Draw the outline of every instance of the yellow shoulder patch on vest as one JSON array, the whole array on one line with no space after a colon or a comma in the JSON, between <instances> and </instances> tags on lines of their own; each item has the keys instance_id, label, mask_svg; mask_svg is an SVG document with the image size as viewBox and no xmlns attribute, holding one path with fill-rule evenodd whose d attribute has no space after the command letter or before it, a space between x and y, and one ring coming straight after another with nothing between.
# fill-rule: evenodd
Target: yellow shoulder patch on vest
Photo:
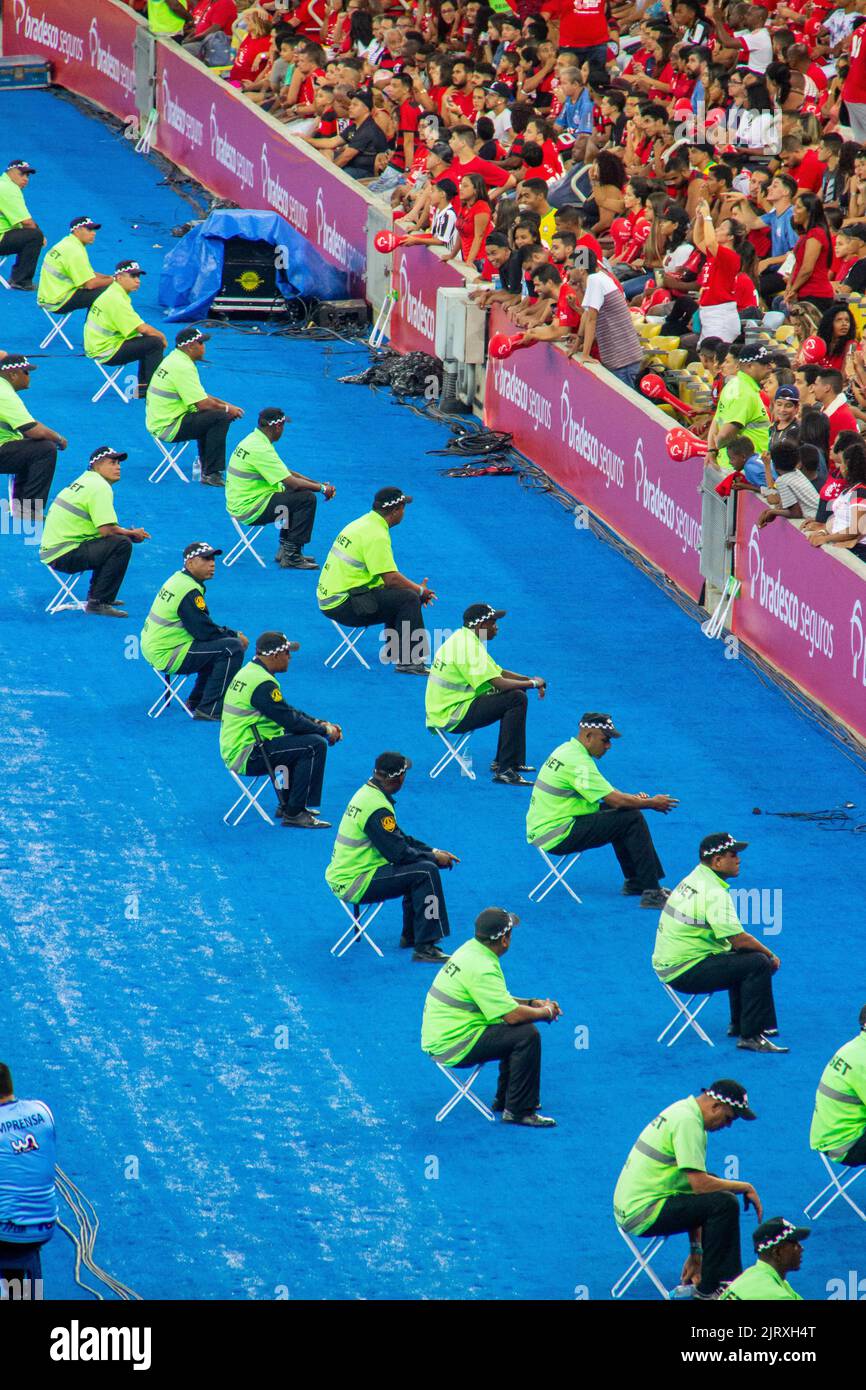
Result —
<instances>
[{"instance_id":1,"label":"yellow shoulder patch on vest","mask_svg":"<svg viewBox=\"0 0 866 1390\"><path fill-rule=\"evenodd\" d=\"M204 610L206 606L205 598L200 594L195 596L194 601L195 606L200 610Z\"/></svg>"},{"instance_id":2,"label":"yellow shoulder patch on vest","mask_svg":"<svg viewBox=\"0 0 866 1390\"><path fill-rule=\"evenodd\" d=\"M396 822L394 816L390 815L387 815L382 818L381 824L383 829L388 832L393 832L396 828Z\"/></svg>"},{"instance_id":3,"label":"yellow shoulder patch on vest","mask_svg":"<svg viewBox=\"0 0 866 1390\"><path fill-rule=\"evenodd\" d=\"M282 700L281 691L275 686L271 692L271 697L274 702L279 702Z\"/></svg>"}]
</instances>

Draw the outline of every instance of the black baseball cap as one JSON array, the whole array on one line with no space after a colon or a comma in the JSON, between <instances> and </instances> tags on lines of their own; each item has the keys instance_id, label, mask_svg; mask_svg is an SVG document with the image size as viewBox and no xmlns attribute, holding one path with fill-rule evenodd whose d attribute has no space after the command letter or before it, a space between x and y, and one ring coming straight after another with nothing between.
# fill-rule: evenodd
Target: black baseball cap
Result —
<instances>
[{"instance_id":1,"label":"black baseball cap","mask_svg":"<svg viewBox=\"0 0 866 1390\"><path fill-rule=\"evenodd\" d=\"M490 907L482 911L475 920L475 936L477 940L488 941L497 940L519 923L520 919L517 915L498 907Z\"/></svg>"},{"instance_id":2,"label":"black baseball cap","mask_svg":"<svg viewBox=\"0 0 866 1390\"><path fill-rule=\"evenodd\" d=\"M732 852L739 854L748 847L748 842L738 841L727 832L718 832L704 837L700 843L699 854L701 860L707 860L720 853Z\"/></svg>"},{"instance_id":3,"label":"black baseball cap","mask_svg":"<svg viewBox=\"0 0 866 1390\"><path fill-rule=\"evenodd\" d=\"M178 347L190 344L196 342L206 342L210 340L211 334L203 333L198 327L189 327L179 331L176 336L175 342Z\"/></svg>"},{"instance_id":4,"label":"black baseball cap","mask_svg":"<svg viewBox=\"0 0 866 1390\"><path fill-rule=\"evenodd\" d=\"M783 1217L768 1218L753 1231L752 1237L755 1253L761 1254L786 1242L800 1242L809 1237L812 1228L795 1226Z\"/></svg>"},{"instance_id":5,"label":"black baseball cap","mask_svg":"<svg viewBox=\"0 0 866 1390\"><path fill-rule=\"evenodd\" d=\"M498 620L506 615L506 610L497 610L488 604L480 603L468 606L463 615L463 626L473 629L482 623L493 620Z\"/></svg>"},{"instance_id":6,"label":"black baseball cap","mask_svg":"<svg viewBox=\"0 0 866 1390\"><path fill-rule=\"evenodd\" d=\"M776 400L787 400L795 403L799 401L800 397L798 387L791 385L782 385L776 390L775 397Z\"/></svg>"},{"instance_id":7,"label":"black baseball cap","mask_svg":"<svg viewBox=\"0 0 866 1390\"><path fill-rule=\"evenodd\" d=\"M360 89L352 93L351 98L361 102L366 106L368 110L372 110L373 106L373 95L368 91Z\"/></svg>"},{"instance_id":8,"label":"black baseball cap","mask_svg":"<svg viewBox=\"0 0 866 1390\"><path fill-rule=\"evenodd\" d=\"M412 767L412 760L399 752L387 751L380 754L377 758L374 766L376 772L388 778L401 776Z\"/></svg>"},{"instance_id":9,"label":"black baseball cap","mask_svg":"<svg viewBox=\"0 0 866 1390\"><path fill-rule=\"evenodd\" d=\"M34 174L38 171L24 159L15 159L6 166L7 172L11 170L16 170L23 173Z\"/></svg>"},{"instance_id":10,"label":"black baseball cap","mask_svg":"<svg viewBox=\"0 0 866 1390\"><path fill-rule=\"evenodd\" d=\"M256 640L256 655L274 655L284 651L294 652L300 649L300 643L289 640L284 633L274 630L270 630L259 635Z\"/></svg>"},{"instance_id":11,"label":"black baseball cap","mask_svg":"<svg viewBox=\"0 0 866 1390\"><path fill-rule=\"evenodd\" d=\"M82 215L72 219L69 225L71 231L83 228L91 230L99 230L102 224L97 223L90 217L86 215Z\"/></svg>"},{"instance_id":12,"label":"black baseball cap","mask_svg":"<svg viewBox=\"0 0 866 1390\"><path fill-rule=\"evenodd\" d=\"M204 542L195 542L186 546L183 552L183 558L186 559L199 557L204 558L213 558L223 554L223 550L215 548Z\"/></svg>"},{"instance_id":13,"label":"black baseball cap","mask_svg":"<svg viewBox=\"0 0 866 1390\"><path fill-rule=\"evenodd\" d=\"M372 504L374 510L387 510L413 502L412 496L404 494L400 488L394 486L382 487L375 495Z\"/></svg>"},{"instance_id":14,"label":"black baseball cap","mask_svg":"<svg viewBox=\"0 0 866 1390\"><path fill-rule=\"evenodd\" d=\"M126 274L139 277L145 275L147 272L141 268L140 264L135 260L124 260L116 264L115 274Z\"/></svg>"},{"instance_id":15,"label":"black baseball cap","mask_svg":"<svg viewBox=\"0 0 866 1390\"><path fill-rule=\"evenodd\" d=\"M25 354L19 353L8 353L4 358L0 359L0 372L9 371L18 371L31 372L37 368L38 364L31 363Z\"/></svg>"},{"instance_id":16,"label":"black baseball cap","mask_svg":"<svg viewBox=\"0 0 866 1390\"><path fill-rule=\"evenodd\" d=\"M509 87L504 82L496 82L484 87L483 91L502 97L509 102L512 98L512 93Z\"/></svg>"},{"instance_id":17,"label":"black baseball cap","mask_svg":"<svg viewBox=\"0 0 866 1390\"><path fill-rule=\"evenodd\" d=\"M611 714L596 712L586 712L580 718L579 725L580 729L599 729L606 733L611 738L618 738L622 736L615 726Z\"/></svg>"},{"instance_id":18,"label":"black baseball cap","mask_svg":"<svg viewBox=\"0 0 866 1390\"><path fill-rule=\"evenodd\" d=\"M123 461L128 458L128 454L117 450L108 445L100 446L91 453L89 460L89 466L105 459L113 459L119 461Z\"/></svg>"},{"instance_id":19,"label":"black baseball cap","mask_svg":"<svg viewBox=\"0 0 866 1390\"><path fill-rule=\"evenodd\" d=\"M735 1112L735 1117L749 1121L754 1120L758 1117L750 1108L746 1089L739 1082L729 1079L723 1079L712 1083L705 1090L705 1094L731 1107Z\"/></svg>"}]
</instances>

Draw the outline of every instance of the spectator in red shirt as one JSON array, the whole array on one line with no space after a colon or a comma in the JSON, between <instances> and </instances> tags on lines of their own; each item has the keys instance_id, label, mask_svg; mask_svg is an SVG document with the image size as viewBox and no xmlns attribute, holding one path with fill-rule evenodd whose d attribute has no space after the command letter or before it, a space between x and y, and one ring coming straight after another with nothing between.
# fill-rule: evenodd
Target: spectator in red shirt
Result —
<instances>
[{"instance_id":1,"label":"spectator in red shirt","mask_svg":"<svg viewBox=\"0 0 866 1390\"><path fill-rule=\"evenodd\" d=\"M830 278L833 255L832 239L821 201L815 194L801 191L794 202L793 224L799 235L794 251L794 263L787 289L782 297L784 305L789 309L800 301L808 301L823 311L834 302L834 294Z\"/></svg>"},{"instance_id":2,"label":"spectator in red shirt","mask_svg":"<svg viewBox=\"0 0 866 1390\"><path fill-rule=\"evenodd\" d=\"M831 367L823 367L818 369L812 390L815 401L821 408L828 420L830 430L829 439L831 450L840 432L844 430L857 431L857 421L847 401L844 391L844 380L841 372Z\"/></svg>"},{"instance_id":3,"label":"spectator in red shirt","mask_svg":"<svg viewBox=\"0 0 866 1390\"><path fill-rule=\"evenodd\" d=\"M559 16L560 22L559 36L560 50L571 50L577 57L579 63L588 62L592 65L602 66L606 65L609 34L606 0L549 0L542 8L553 17Z\"/></svg>"},{"instance_id":4,"label":"spectator in red shirt","mask_svg":"<svg viewBox=\"0 0 866 1390\"><path fill-rule=\"evenodd\" d=\"M403 72L392 77L386 88L387 93L398 107L397 149L391 160L391 167L400 171L405 171L411 168L414 159L421 113L420 107L412 100L413 90L413 82L410 76Z\"/></svg>"},{"instance_id":5,"label":"spectator in red shirt","mask_svg":"<svg viewBox=\"0 0 866 1390\"><path fill-rule=\"evenodd\" d=\"M464 174L460 179L458 187L459 203L457 210L457 228L459 236L459 253L467 266L479 270L484 258L487 234L493 228L487 189L483 179L478 174ZM455 259L458 253L458 247L444 259L449 260Z\"/></svg>"},{"instance_id":6,"label":"spectator in red shirt","mask_svg":"<svg viewBox=\"0 0 866 1390\"><path fill-rule=\"evenodd\" d=\"M448 175L458 181L465 175L470 174L480 176L487 187L493 190L490 196L495 199L507 185L513 187L516 182L508 172L491 162L478 158L475 153L477 137L473 127L465 125L457 125L450 132L449 142L454 159Z\"/></svg>"},{"instance_id":7,"label":"spectator in red shirt","mask_svg":"<svg viewBox=\"0 0 866 1390\"><path fill-rule=\"evenodd\" d=\"M233 26L238 17L235 0L199 0L192 11L192 33L184 42L185 50L211 66L219 66L230 61L230 42Z\"/></svg>"},{"instance_id":8,"label":"spectator in red shirt","mask_svg":"<svg viewBox=\"0 0 866 1390\"><path fill-rule=\"evenodd\" d=\"M247 20L247 31L238 48L234 62L228 74L228 80L235 85L253 81L267 64L271 48L271 22L264 12L254 9L249 12Z\"/></svg>"},{"instance_id":9,"label":"spectator in red shirt","mask_svg":"<svg viewBox=\"0 0 866 1390\"><path fill-rule=\"evenodd\" d=\"M782 137L780 159L787 172L796 179L798 187L817 194L821 188L826 166L821 162L815 149L805 147L802 135L796 131Z\"/></svg>"},{"instance_id":10,"label":"spectator in red shirt","mask_svg":"<svg viewBox=\"0 0 866 1390\"><path fill-rule=\"evenodd\" d=\"M708 203L703 199L697 207L691 240L694 246L707 257L697 281L701 287L698 303L701 329L700 338L717 337L731 343L740 335L741 327L736 298L736 282L741 266L741 251L745 238L739 224L728 218L721 220L717 229L713 224Z\"/></svg>"}]
</instances>

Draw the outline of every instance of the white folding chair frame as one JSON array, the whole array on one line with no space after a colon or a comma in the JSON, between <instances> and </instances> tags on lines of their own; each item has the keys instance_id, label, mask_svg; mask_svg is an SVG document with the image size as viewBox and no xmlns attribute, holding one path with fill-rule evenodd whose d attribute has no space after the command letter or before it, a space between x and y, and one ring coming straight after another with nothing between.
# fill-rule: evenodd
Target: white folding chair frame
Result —
<instances>
[{"instance_id":1,"label":"white folding chair frame","mask_svg":"<svg viewBox=\"0 0 866 1390\"><path fill-rule=\"evenodd\" d=\"M40 305L41 310L51 325L51 329L39 345L40 350L44 350L51 344L55 337L59 336L70 351L75 352L75 347L65 333L65 328L72 316L71 312L63 314L62 308L57 314Z\"/></svg>"},{"instance_id":2,"label":"white folding chair frame","mask_svg":"<svg viewBox=\"0 0 866 1390\"><path fill-rule=\"evenodd\" d=\"M264 560L255 549L255 543L264 529L265 525L257 525L245 527L233 516L229 514L229 518L233 525L238 537L236 544L223 557L223 565L229 567L235 564L247 550L263 569L267 567Z\"/></svg>"},{"instance_id":3,"label":"white folding chair frame","mask_svg":"<svg viewBox=\"0 0 866 1390\"><path fill-rule=\"evenodd\" d=\"M98 360L93 359L95 365L104 379L104 383L91 398L93 403L97 402L110 390L114 390L125 404L129 404L130 400L121 388L117 385L117 381L124 369L124 365L119 366L110 372Z\"/></svg>"},{"instance_id":4,"label":"white folding chair frame","mask_svg":"<svg viewBox=\"0 0 866 1390\"><path fill-rule=\"evenodd\" d=\"M711 998L711 994L692 994L685 998L664 981L659 981L677 1011L674 1016L658 1036L657 1042L661 1042L682 1017L683 1022L666 1044L670 1048L688 1027L692 1027L701 1040L713 1048L714 1043L697 1021L697 1017ZM691 1007L696 999L702 1000L692 1012Z\"/></svg>"},{"instance_id":5,"label":"white folding chair frame","mask_svg":"<svg viewBox=\"0 0 866 1390\"><path fill-rule=\"evenodd\" d=\"M529 900L539 904L559 883L579 906L583 901L565 880L572 867L582 857L579 852L572 855L551 856L542 848L535 846L548 867L548 872L528 894Z\"/></svg>"},{"instance_id":6,"label":"white folding chair frame","mask_svg":"<svg viewBox=\"0 0 866 1390\"><path fill-rule=\"evenodd\" d=\"M384 904L383 901L365 904L349 904L338 898L341 907L351 919L351 925L339 938L330 949L330 954L336 958L340 958L358 941L363 938L379 957L383 959L383 952L369 934L369 929Z\"/></svg>"},{"instance_id":7,"label":"white folding chair frame","mask_svg":"<svg viewBox=\"0 0 866 1390\"><path fill-rule=\"evenodd\" d=\"M155 484L160 483L172 469L181 481L188 484L190 480L179 466L180 459L192 441L184 441L173 447L165 441L160 440L157 436L151 436L163 456L148 477L148 481Z\"/></svg>"},{"instance_id":8,"label":"white folding chair frame","mask_svg":"<svg viewBox=\"0 0 866 1390\"><path fill-rule=\"evenodd\" d=\"M4 288L8 290L10 287L9 281L0 273L0 284ZM0 257L0 269L10 257L6 256Z\"/></svg>"},{"instance_id":9,"label":"white folding chair frame","mask_svg":"<svg viewBox=\"0 0 866 1390\"><path fill-rule=\"evenodd\" d=\"M462 1080L455 1070L444 1065L433 1057L439 1071L445 1075L455 1088L456 1093L446 1102L435 1116L435 1122L441 1122L464 1099L470 1102L485 1119L491 1122L495 1121L494 1113L471 1089L482 1068L483 1063L476 1066L466 1080Z\"/></svg>"},{"instance_id":10,"label":"white folding chair frame","mask_svg":"<svg viewBox=\"0 0 866 1390\"><path fill-rule=\"evenodd\" d=\"M63 574L48 566L49 571L55 579L58 585L58 591L49 601L45 608L45 612L52 615L66 611L83 611L86 605L85 601L76 597L74 592L79 580L84 576L81 571L70 574Z\"/></svg>"},{"instance_id":11,"label":"white folding chair frame","mask_svg":"<svg viewBox=\"0 0 866 1390\"><path fill-rule=\"evenodd\" d=\"M646 1237L651 1242L643 1254L630 1235L617 1225L617 1230L633 1256L633 1261L611 1288L611 1296L615 1299L621 1299L642 1272L646 1275L663 1299L670 1300L671 1294L662 1283L651 1266L651 1262L665 1244L666 1236Z\"/></svg>"},{"instance_id":12,"label":"white folding chair frame","mask_svg":"<svg viewBox=\"0 0 866 1390\"><path fill-rule=\"evenodd\" d=\"M476 781L476 773L472 770L471 759L463 753L471 738L471 731L460 735L451 735L438 727L430 731L438 735L446 750L428 774L432 780L439 777L452 760L460 765L461 775Z\"/></svg>"},{"instance_id":13,"label":"white folding chair frame","mask_svg":"<svg viewBox=\"0 0 866 1390\"><path fill-rule=\"evenodd\" d=\"M862 1165L847 1169L847 1177L845 1181L841 1181L834 1166L824 1153L818 1153L831 1180L804 1209L804 1214L812 1221L817 1220L840 1196L862 1221L866 1222L866 1216L847 1191L865 1170ZM832 1195L816 1210L813 1210L829 1191Z\"/></svg>"},{"instance_id":14,"label":"white folding chair frame","mask_svg":"<svg viewBox=\"0 0 866 1390\"><path fill-rule=\"evenodd\" d=\"M179 674L171 675L165 672L158 671L152 668L163 686L163 690L151 706L147 713L149 718L155 719L161 716L168 708L173 701L177 702L188 717L193 718L193 712L183 699L180 693L190 676L186 674Z\"/></svg>"},{"instance_id":15,"label":"white folding chair frame","mask_svg":"<svg viewBox=\"0 0 866 1390\"><path fill-rule=\"evenodd\" d=\"M266 775L250 779L251 787L247 786L238 774L229 769L229 774L240 789L240 794L223 818L223 822L231 828L237 827L249 810L254 809L269 826L273 826L275 822L259 803L259 798L271 784L270 778ZM239 806L243 807L232 821L231 818Z\"/></svg>"},{"instance_id":16,"label":"white folding chair frame","mask_svg":"<svg viewBox=\"0 0 866 1390\"><path fill-rule=\"evenodd\" d=\"M357 643L367 630L366 626L347 629L331 617L332 625L339 635L341 639L337 647L325 658L324 665L333 671L351 651L356 658L365 669L370 670L370 665L357 649Z\"/></svg>"}]
</instances>

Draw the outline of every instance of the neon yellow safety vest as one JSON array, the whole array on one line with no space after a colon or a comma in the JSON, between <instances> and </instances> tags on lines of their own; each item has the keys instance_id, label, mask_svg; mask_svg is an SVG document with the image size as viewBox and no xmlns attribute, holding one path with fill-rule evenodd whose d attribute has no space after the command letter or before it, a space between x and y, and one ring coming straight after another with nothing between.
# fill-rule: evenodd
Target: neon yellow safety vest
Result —
<instances>
[{"instance_id":1,"label":"neon yellow safety vest","mask_svg":"<svg viewBox=\"0 0 866 1390\"><path fill-rule=\"evenodd\" d=\"M155 597L144 623L141 634L141 655L159 672L173 673L178 670L194 640L192 635L184 626L178 614L179 605L186 595L195 590L201 597L201 607L205 606L203 585L184 569L171 576Z\"/></svg>"},{"instance_id":2,"label":"neon yellow safety vest","mask_svg":"<svg viewBox=\"0 0 866 1390\"><path fill-rule=\"evenodd\" d=\"M393 817L393 804L381 789L367 781L352 797L340 821L330 862L325 873L326 880L333 893L343 901L358 902L363 897L376 870L388 862L364 833L364 827L370 815L377 810L384 810Z\"/></svg>"},{"instance_id":3,"label":"neon yellow safety vest","mask_svg":"<svg viewBox=\"0 0 866 1390\"><path fill-rule=\"evenodd\" d=\"M535 781L526 820L528 842L541 849L550 849L567 836L576 817L597 812L603 798L614 788L603 777L585 746L573 738L555 749L542 766Z\"/></svg>"},{"instance_id":4,"label":"neon yellow safety vest","mask_svg":"<svg viewBox=\"0 0 866 1390\"><path fill-rule=\"evenodd\" d=\"M730 1284L720 1297L720 1301L803 1301L801 1297L773 1266L762 1260L758 1260L756 1264L747 1269Z\"/></svg>"},{"instance_id":5,"label":"neon yellow safety vest","mask_svg":"<svg viewBox=\"0 0 866 1390\"><path fill-rule=\"evenodd\" d=\"M857 1036L840 1047L823 1071L817 1090L810 1132L810 1147L826 1154L832 1161L839 1162L866 1131L866 1032L860 1032Z\"/></svg>"},{"instance_id":6,"label":"neon yellow safety vest","mask_svg":"<svg viewBox=\"0 0 866 1390\"><path fill-rule=\"evenodd\" d=\"M252 698L257 688L264 682L275 682L275 676L253 660L241 669L230 684L223 703L220 737L220 753L227 768L239 775L243 775L250 755L256 746L253 730L257 729L263 741L280 736L285 732L283 726L269 719L253 707ZM278 702L282 698L278 689L276 695Z\"/></svg>"},{"instance_id":7,"label":"neon yellow safety vest","mask_svg":"<svg viewBox=\"0 0 866 1390\"><path fill-rule=\"evenodd\" d=\"M148 0L147 18L149 27L154 34L165 34L172 35L178 33L184 28L185 20L177 16L163 0Z\"/></svg>"},{"instance_id":8,"label":"neon yellow safety vest","mask_svg":"<svg viewBox=\"0 0 866 1390\"><path fill-rule=\"evenodd\" d=\"M320 610L327 611L340 605L353 591L375 589L383 586L382 573L396 569L390 542L390 529L385 518L375 511L371 511L346 526L336 539L323 565L317 588L317 598Z\"/></svg>"},{"instance_id":9,"label":"neon yellow safety vest","mask_svg":"<svg viewBox=\"0 0 866 1390\"><path fill-rule=\"evenodd\" d=\"M475 699L494 690L492 681L501 674L501 669L489 655L487 645L473 630L462 627L446 639L436 653L427 681L425 699L427 729L454 729L464 717Z\"/></svg>"}]
</instances>

